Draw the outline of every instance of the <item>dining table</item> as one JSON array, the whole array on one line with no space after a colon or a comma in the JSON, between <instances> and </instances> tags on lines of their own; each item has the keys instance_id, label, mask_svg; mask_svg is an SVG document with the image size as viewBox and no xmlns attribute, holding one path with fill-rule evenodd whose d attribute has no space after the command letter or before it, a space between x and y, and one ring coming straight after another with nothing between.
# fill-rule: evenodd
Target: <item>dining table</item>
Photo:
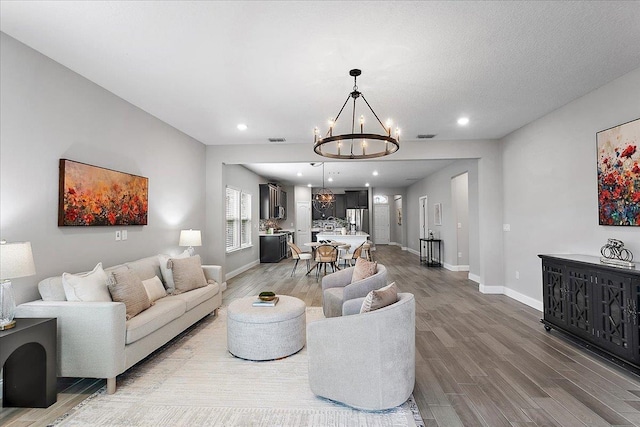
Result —
<instances>
[{"instance_id":1,"label":"dining table","mask_svg":"<svg viewBox=\"0 0 640 427\"><path fill-rule=\"evenodd\" d=\"M311 247L312 251L312 259L315 261L315 252L318 247L324 245L331 245L337 248L348 244L344 242L332 241L328 241L324 240L322 241L310 242L304 243L304 246ZM307 271L306 275L309 275L313 270L317 268L319 263L315 262L315 264ZM339 268L336 264L336 268L340 269Z\"/></svg>"}]
</instances>

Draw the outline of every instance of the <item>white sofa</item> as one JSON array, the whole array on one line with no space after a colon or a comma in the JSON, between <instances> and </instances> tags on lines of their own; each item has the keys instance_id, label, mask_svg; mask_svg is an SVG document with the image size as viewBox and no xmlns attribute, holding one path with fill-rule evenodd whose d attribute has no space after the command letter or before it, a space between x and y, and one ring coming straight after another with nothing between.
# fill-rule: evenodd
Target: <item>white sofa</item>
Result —
<instances>
[{"instance_id":1,"label":"white sofa","mask_svg":"<svg viewBox=\"0 0 640 427\"><path fill-rule=\"evenodd\" d=\"M202 266L209 285L176 295L168 295L156 301L154 305L127 321L125 304L118 302L78 302L66 300L61 276L51 277L43 280L37 285L43 299L22 304L16 308L16 317L57 318L58 336L58 353L57 357L58 377L107 378L107 393L114 393L116 388L116 377L201 319L216 311L222 302L222 293L226 288L220 266ZM104 269L108 273L122 269L132 269L143 281L157 276L163 280L158 255Z\"/></svg>"}]
</instances>

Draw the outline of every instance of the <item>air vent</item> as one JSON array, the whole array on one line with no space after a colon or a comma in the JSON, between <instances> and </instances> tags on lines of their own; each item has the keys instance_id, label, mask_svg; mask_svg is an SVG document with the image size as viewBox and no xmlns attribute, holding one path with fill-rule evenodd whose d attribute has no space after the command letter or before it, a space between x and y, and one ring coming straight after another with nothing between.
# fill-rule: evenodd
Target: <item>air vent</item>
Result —
<instances>
[{"instance_id":1,"label":"air vent","mask_svg":"<svg viewBox=\"0 0 640 427\"><path fill-rule=\"evenodd\" d=\"M435 137L437 135L435 134L420 134L416 136L418 137L416 138L421 139L431 139Z\"/></svg>"},{"instance_id":2,"label":"air vent","mask_svg":"<svg viewBox=\"0 0 640 427\"><path fill-rule=\"evenodd\" d=\"M268 138L268 141L272 143L282 143L286 142L286 139L284 138Z\"/></svg>"}]
</instances>

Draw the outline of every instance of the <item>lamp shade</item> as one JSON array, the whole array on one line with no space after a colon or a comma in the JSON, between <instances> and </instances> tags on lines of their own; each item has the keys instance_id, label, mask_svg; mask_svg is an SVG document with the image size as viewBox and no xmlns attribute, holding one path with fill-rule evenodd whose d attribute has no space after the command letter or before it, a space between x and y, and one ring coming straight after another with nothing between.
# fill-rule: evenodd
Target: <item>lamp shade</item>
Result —
<instances>
[{"instance_id":1,"label":"lamp shade","mask_svg":"<svg viewBox=\"0 0 640 427\"><path fill-rule=\"evenodd\" d=\"M3 241L0 245L0 279L3 280L28 276L36 274L30 242L21 242L7 243Z\"/></svg>"},{"instance_id":2,"label":"lamp shade","mask_svg":"<svg viewBox=\"0 0 640 427\"><path fill-rule=\"evenodd\" d=\"M202 246L201 234L201 230L195 230L189 229L191 230L181 230L179 242L179 246Z\"/></svg>"}]
</instances>

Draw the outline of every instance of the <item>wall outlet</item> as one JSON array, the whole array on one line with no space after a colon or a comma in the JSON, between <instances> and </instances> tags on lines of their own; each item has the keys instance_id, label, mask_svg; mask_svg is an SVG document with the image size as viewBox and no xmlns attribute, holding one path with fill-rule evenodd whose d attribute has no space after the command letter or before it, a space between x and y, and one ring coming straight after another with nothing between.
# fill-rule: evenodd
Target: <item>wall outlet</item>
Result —
<instances>
[{"instance_id":1,"label":"wall outlet","mask_svg":"<svg viewBox=\"0 0 640 427\"><path fill-rule=\"evenodd\" d=\"M510 229L510 224L503 224L503 231L508 232L512 229Z\"/></svg>"},{"instance_id":2,"label":"wall outlet","mask_svg":"<svg viewBox=\"0 0 640 427\"><path fill-rule=\"evenodd\" d=\"M521 278L520 277L519 271L516 271L515 274L515 278L517 279Z\"/></svg>"},{"instance_id":3,"label":"wall outlet","mask_svg":"<svg viewBox=\"0 0 640 427\"><path fill-rule=\"evenodd\" d=\"M121 234L122 238L122 240L127 240L128 236L127 230L122 230Z\"/></svg>"},{"instance_id":4,"label":"wall outlet","mask_svg":"<svg viewBox=\"0 0 640 427\"><path fill-rule=\"evenodd\" d=\"M463 253L462 252L458 252L458 258L462 258L463 257Z\"/></svg>"},{"instance_id":5,"label":"wall outlet","mask_svg":"<svg viewBox=\"0 0 640 427\"><path fill-rule=\"evenodd\" d=\"M115 239L116 241L120 241L121 239L121 231L119 230L118 229L115 233Z\"/></svg>"},{"instance_id":6,"label":"wall outlet","mask_svg":"<svg viewBox=\"0 0 640 427\"><path fill-rule=\"evenodd\" d=\"M462 223L457 223L457 227L458 229L462 229Z\"/></svg>"}]
</instances>

